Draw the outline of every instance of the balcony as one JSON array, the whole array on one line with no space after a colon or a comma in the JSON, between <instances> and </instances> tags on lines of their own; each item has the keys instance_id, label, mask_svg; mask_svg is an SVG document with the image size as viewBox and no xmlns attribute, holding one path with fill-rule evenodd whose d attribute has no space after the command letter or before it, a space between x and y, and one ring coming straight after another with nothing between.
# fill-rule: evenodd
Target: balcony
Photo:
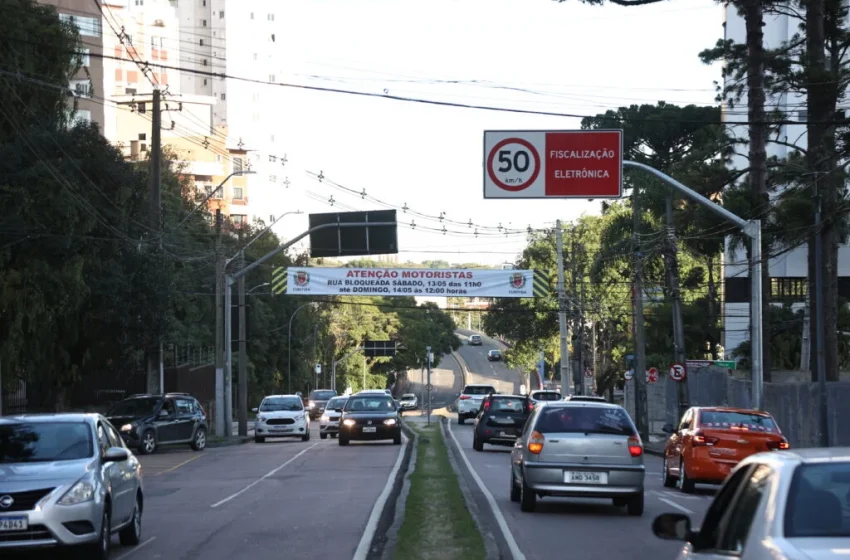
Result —
<instances>
[{"instance_id":1,"label":"balcony","mask_svg":"<svg viewBox=\"0 0 850 560\"><path fill-rule=\"evenodd\" d=\"M223 165L217 162L189 161L175 161L173 163L176 168L182 168L182 173L188 175L219 177L226 175Z\"/></svg>"}]
</instances>

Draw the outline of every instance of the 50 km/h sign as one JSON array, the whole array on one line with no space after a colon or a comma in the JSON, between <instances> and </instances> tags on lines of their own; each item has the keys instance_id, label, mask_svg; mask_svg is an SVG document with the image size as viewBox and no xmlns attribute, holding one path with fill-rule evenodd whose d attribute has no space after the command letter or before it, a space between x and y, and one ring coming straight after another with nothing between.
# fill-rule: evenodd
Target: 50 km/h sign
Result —
<instances>
[{"instance_id":1,"label":"50 km/h sign","mask_svg":"<svg viewBox=\"0 0 850 560\"><path fill-rule=\"evenodd\" d=\"M515 198L619 198L622 194L622 169L623 155L621 130L580 130L576 131L484 131L484 198L496 199Z\"/></svg>"}]
</instances>

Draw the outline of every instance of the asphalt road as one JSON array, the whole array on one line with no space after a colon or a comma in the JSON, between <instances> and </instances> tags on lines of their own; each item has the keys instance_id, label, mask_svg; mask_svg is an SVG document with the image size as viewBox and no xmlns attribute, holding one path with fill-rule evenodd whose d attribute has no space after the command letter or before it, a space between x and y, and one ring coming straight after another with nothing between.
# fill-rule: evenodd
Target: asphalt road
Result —
<instances>
[{"instance_id":1,"label":"asphalt road","mask_svg":"<svg viewBox=\"0 0 850 560\"><path fill-rule=\"evenodd\" d=\"M432 404L432 410L448 406L456 400L462 389L462 379L459 366L455 359L450 355L444 355L436 368L432 368L431 375L432 392L431 396ZM408 386L404 392L409 393L414 393L418 398L421 411L427 408L427 372L410 370L408 374Z\"/></svg>"},{"instance_id":2,"label":"asphalt road","mask_svg":"<svg viewBox=\"0 0 850 560\"><path fill-rule=\"evenodd\" d=\"M493 383L498 392L505 393L520 394L521 377L519 371L507 368L503 361L493 362L488 361L487 354L490 349L497 349L504 350L505 346L499 342L481 333L464 329L456 330L463 342L458 352L466 363L469 371L479 375L475 380L469 378L466 383ZM468 346L468 337L472 334L481 334L483 341L482 346ZM483 382L481 375L485 378Z\"/></svg>"},{"instance_id":3,"label":"asphalt road","mask_svg":"<svg viewBox=\"0 0 850 560\"><path fill-rule=\"evenodd\" d=\"M453 416L449 425L462 450L485 487L492 495L521 552L529 559L563 555L564 551L583 560L627 558L659 560L675 558L681 544L659 540L651 532L651 521L661 513L672 512L688 513L698 527L713 495L713 487L699 487L695 495L686 495L661 486L661 458L647 455L646 502L644 515L639 518L629 517L623 508L615 508L609 500L574 500L547 498L538 501L537 512L522 514L518 504L509 501L510 448L485 445L483 453L472 450L472 425L460 426ZM482 347L462 347L462 353L470 371L468 383L497 383L499 390L518 384L517 374L506 369L503 365L488 362L485 355L492 344L486 338ZM476 482L470 483L477 489Z\"/></svg>"}]
</instances>

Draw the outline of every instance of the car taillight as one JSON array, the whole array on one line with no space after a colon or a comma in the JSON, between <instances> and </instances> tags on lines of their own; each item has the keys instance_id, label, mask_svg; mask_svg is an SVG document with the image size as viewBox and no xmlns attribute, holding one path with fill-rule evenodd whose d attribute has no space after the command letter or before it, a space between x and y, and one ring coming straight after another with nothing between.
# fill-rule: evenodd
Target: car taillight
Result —
<instances>
[{"instance_id":1,"label":"car taillight","mask_svg":"<svg viewBox=\"0 0 850 560\"><path fill-rule=\"evenodd\" d=\"M768 449L775 450L785 450L790 449L790 445L788 441L783 437L780 441L768 441L767 444Z\"/></svg>"},{"instance_id":2,"label":"car taillight","mask_svg":"<svg viewBox=\"0 0 850 560\"><path fill-rule=\"evenodd\" d=\"M460 398L460 400L467 400L471 398L469 395L461 395Z\"/></svg>"},{"instance_id":3,"label":"car taillight","mask_svg":"<svg viewBox=\"0 0 850 560\"><path fill-rule=\"evenodd\" d=\"M483 408L485 411L488 410L490 405L490 401L484 401L483 406Z\"/></svg>"},{"instance_id":4,"label":"car taillight","mask_svg":"<svg viewBox=\"0 0 850 560\"><path fill-rule=\"evenodd\" d=\"M529 452L536 455L541 453L543 448L545 439L543 435L537 431L533 431L529 439L527 444L527 448Z\"/></svg>"},{"instance_id":5,"label":"car taillight","mask_svg":"<svg viewBox=\"0 0 850 560\"><path fill-rule=\"evenodd\" d=\"M527 410L530 412L533 411L535 404L533 401L529 401L527 406Z\"/></svg>"},{"instance_id":6,"label":"car taillight","mask_svg":"<svg viewBox=\"0 0 850 560\"><path fill-rule=\"evenodd\" d=\"M640 457L643 453L643 449L641 439L637 436L633 436L628 439L628 447L631 457Z\"/></svg>"},{"instance_id":7,"label":"car taillight","mask_svg":"<svg viewBox=\"0 0 850 560\"><path fill-rule=\"evenodd\" d=\"M720 439L716 437L706 436L701 432L697 432L692 439L692 446L712 446L716 444Z\"/></svg>"}]
</instances>

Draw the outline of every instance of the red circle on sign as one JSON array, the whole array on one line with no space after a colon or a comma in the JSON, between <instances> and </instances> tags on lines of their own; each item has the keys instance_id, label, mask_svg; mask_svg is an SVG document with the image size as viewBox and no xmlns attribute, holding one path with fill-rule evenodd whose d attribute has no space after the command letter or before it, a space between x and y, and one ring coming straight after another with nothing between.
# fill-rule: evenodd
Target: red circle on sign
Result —
<instances>
[{"instance_id":1,"label":"red circle on sign","mask_svg":"<svg viewBox=\"0 0 850 560\"><path fill-rule=\"evenodd\" d=\"M677 363L673 363L669 371L669 377L673 380L679 382L684 381L687 375L686 368L684 365Z\"/></svg>"},{"instance_id":2,"label":"red circle on sign","mask_svg":"<svg viewBox=\"0 0 850 560\"><path fill-rule=\"evenodd\" d=\"M536 180L540 174L541 162L540 157L536 149L531 143L524 139L518 138L508 138L497 143L491 150L487 159L487 173L493 183L500 188L512 192L519 192L531 186ZM535 168L528 181L520 185L510 185L500 180L495 174L493 167L493 162L498 151L504 146L513 143L518 144L526 148L531 155L534 161Z\"/></svg>"}]
</instances>

